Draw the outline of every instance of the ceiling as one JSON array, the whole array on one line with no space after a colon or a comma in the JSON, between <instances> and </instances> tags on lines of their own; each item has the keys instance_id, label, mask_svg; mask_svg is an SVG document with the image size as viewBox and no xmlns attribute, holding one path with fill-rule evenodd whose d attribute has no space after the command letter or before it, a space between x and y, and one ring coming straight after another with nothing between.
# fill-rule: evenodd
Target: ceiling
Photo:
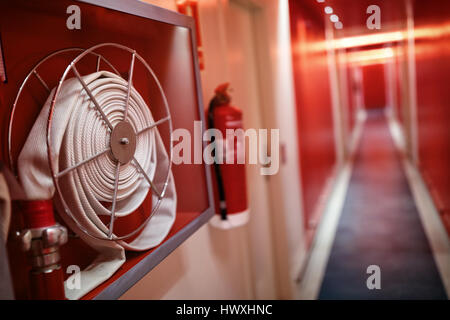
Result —
<instances>
[{"instance_id":1,"label":"ceiling","mask_svg":"<svg viewBox=\"0 0 450 320\"><path fill-rule=\"evenodd\" d=\"M299 0L306 10L314 12L317 18L325 19L329 15L324 12L325 7L330 6L333 10L333 14L338 15L339 19L343 24L343 29L337 32L337 36L345 36L359 34L365 34L378 32L381 30L369 30L366 25L367 18L371 15L366 13L367 8L371 5L377 5L380 7L381 19L381 27L382 31L389 31L395 29L402 28L406 22L406 7L405 0L325 0L320 3L315 0Z\"/></svg>"}]
</instances>

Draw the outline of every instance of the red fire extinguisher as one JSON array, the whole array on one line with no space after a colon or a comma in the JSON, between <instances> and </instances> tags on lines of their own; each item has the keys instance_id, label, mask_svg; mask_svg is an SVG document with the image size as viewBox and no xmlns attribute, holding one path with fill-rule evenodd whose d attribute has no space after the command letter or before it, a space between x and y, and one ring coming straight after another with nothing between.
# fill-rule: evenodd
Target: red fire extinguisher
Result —
<instances>
[{"instance_id":1,"label":"red fire extinguisher","mask_svg":"<svg viewBox=\"0 0 450 320\"><path fill-rule=\"evenodd\" d=\"M216 197L216 215L211 220L211 224L216 227L223 229L228 229L240 226L246 224L249 218L249 211L247 202L246 183L246 172L244 163L238 163L238 143L244 145L244 141L240 141L239 136L234 136L232 146L234 152L230 153L226 149L230 147L225 140L227 136L227 129L243 129L242 120L242 111L235 106L230 105L231 98L228 92L229 83L225 83L216 88L214 97L209 104L208 115L208 124L210 128L214 128L220 130L223 139L221 144L224 149L222 155L226 158L219 162L217 156L214 163L214 173L216 184L216 189L218 197ZM234 159L225 159L233 153ZM246 139L242 136L242 140Z\"/></svg>"}]
</instances>

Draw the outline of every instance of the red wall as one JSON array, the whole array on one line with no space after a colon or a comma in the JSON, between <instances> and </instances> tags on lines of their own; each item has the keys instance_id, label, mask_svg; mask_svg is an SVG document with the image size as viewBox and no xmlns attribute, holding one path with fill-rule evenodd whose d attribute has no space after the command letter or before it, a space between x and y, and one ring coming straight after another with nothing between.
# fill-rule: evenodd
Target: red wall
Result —
<instances>
[{"instance_id":1,"label":"red wall","mask_svg":"<svg viewBox=\"0 0 450 320\"><path fill-rule=\"evenodd\" d=\"M395 103L397 121L402 125L404 125L404 121L403 96L403 90L402 83L407 81L404 73L404 59L402 55L403 50L401 46L397 45L394 57L395 77L394 79L395 87L394 89L396 98Z\"/></svg>"},{"instance_id":2,"label":"red wall","mask_svg":"<svg viewBox=\"0 0 450 320\"><path fill-rule=\"evenodd\" d=\"M347 67L347 87L348 103L347 107L348 117L347 115L349 133L351 134L354 128L356 123L357 111L358 106L357 98L358 92L362 91L362 86L361 82L355 75L355 69L358 67L347 64L346 69Z\"/></svg>"},{"instance_id":3,"label":"red wall","mask_svg":"<svg viewBox=\"0 0 450 320\"><path fill-rule=\"evenodd\" d=\"M327 181L331 174L335 163L335 151L332 113L326 52L312 52L307 50L307 44L313 41L321 41L324 37L324 31L321 17L316 17L305 9L296 1L290 1L292 49L295 90L296 97L301 176L305 221L307 226L311 219Z\"/></svg>"},{"instance_id":4,"label":"red wall","mask_svg":"<svg viewBox=\"0 0 450 320\"><path fill-rule=\"evenodd\" d=\"M347 105L348 111L347 109L348 129L350 133L351 133L354 128L354 127L356 120L356 106L354 97L356 89L357 89L357 84L356 84L352 74L353 70L350 66L347 66L347 92L348 100L347 98L348 103Z\"/></svg>"},{"instance_id":5,"label":"red wall","mask_svg":"<svg viewBox=\"0 0 450 320\"><path fill-rule=\"evenodd\" d=\"M375 64L373 65L368 65L363 67L363 75L364 99L366 109L380 108L385 107L386 103L385 77L384 66L383 64Z\"/></svg>"},{"instance_id":6,"label":"red wall","mask_svg":"<svg viewBox=\"0 0 450 320\"><path fill-rule=\"evenodd\" d=\"M416 64L418 115L418 136L420 169L433 196L436 205L446 225L448 231L450 234L450 87L450 32L442 33L444 24L448 28L448 18L450 14L450 2L438 1L414 1L415 28L430 28L431 32L427 38L416 40Z\"/></svg>"}]
</instances>

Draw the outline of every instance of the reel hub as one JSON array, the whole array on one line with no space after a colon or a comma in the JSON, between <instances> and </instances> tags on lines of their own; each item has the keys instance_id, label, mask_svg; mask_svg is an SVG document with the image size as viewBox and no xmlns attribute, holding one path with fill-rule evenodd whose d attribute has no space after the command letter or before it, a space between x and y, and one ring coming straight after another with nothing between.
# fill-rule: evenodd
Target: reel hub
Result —
<instances>
[{"instance_id":1,"label":"reel hub","mask_svg":"<svg viewBox=\"0 0 450 320\"><path fill-rule=\"evenodd\" d=\"M111 134L110 143L111 150L113 155L116 160L122 164L126 164L132 160L136 150L136 134L133 128L129 122L125 121L120 121L113 129Z\"/></svg>"}]
</instances>

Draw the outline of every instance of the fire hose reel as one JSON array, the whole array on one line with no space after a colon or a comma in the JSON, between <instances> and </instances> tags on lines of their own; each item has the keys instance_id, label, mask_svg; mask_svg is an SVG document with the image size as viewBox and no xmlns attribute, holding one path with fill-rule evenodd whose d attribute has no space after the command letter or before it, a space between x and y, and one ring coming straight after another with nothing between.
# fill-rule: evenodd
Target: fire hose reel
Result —
<instances>
[{"instance_id":1,"label":"fire hose reel","mask_svg":"<svg viewBox=\"0 0 450 320\"><path fill-rule=\"evenodd\" d=\"M42 59L29 73L20 87L11 112L8 140L11 167L15 168L26 196L21 206L27 227L20 235L23 249L31 253L34 273L38 282L45 281L41 274L58 269L59 263L58 247L67 241L67 231L53 220L53 206L66 224L100 254L81 276L81 288L75 290L65 287L65 295L71 299L78 299L111 276L125 261L125 250L141 251L157 246L167 235L175 220L177 198L171 169L172 159L172 145L165 146L158 127L165 123L168 127L166 139L171 140L172 124L168 103L160 82L149 65L135 50L116 43L103 43L85 50L74 48L59 50ZM52 63L52 59L70 51L79 53L66 68L44 105L21 151L17 161L12 157L13 133L16 107L20 103L23 90L30 85L29 80L34 75L47 90L48 86L39 72L41 66ZM138 63L156 84L164 107L164 116L159 119L154 119L149 106L133 85L133 75ZM124 79L110 61L98 53L98 49L119 51L130 58L128 78ZM151 212L131 231L119 234L121 218L135 213L145 203L151 203ZM94 72L82 75L79 66L88 57L97 57L97 67Z\"/></svg>"}]
</instances>

